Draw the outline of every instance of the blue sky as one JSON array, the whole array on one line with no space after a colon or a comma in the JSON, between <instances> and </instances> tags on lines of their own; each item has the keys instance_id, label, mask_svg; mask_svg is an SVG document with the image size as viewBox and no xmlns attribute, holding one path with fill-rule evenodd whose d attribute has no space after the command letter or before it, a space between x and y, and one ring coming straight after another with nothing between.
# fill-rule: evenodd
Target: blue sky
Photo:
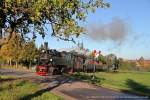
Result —
<instances>
[{"instance_id":1,"label":"blue sky","mask_svg":"<svg viewBox=\"0 0 150 100\"><path fill-rule=\"evenodd\" d=\"M95 23L98 25L110 23L114 17L120 18L126 22L128 23L129 30L128 33L125 38L122 42L118 44L118 42L110 39L99 41L95 41L92 39L87 35L82 35L77 39L76 40L81 42L82 40L83 42L85 47L91 50L95 50L93 49L100 50L105 55L112 53L116 54L118 57L122 57L128 59L137 59L142 56L146 59L150 59L150 44L149 46L150 40L150 0L106 0L111 4L111 8L105 9L97 9L95 13L90 13L87 18L86 22L79 24L83 24L86 27L90 26L90 25ZM40 37L37 38L36 43L39 47L43 42L48 41L50 49L51 48L57 49L64 48L69 48L76 45L71 42L68 42L60 40L59 41L55 38L50 37L50 34L46 36L44 40ZM49 31L50 32L51 32L50 28Z\"/></svg>"}]
</instances>

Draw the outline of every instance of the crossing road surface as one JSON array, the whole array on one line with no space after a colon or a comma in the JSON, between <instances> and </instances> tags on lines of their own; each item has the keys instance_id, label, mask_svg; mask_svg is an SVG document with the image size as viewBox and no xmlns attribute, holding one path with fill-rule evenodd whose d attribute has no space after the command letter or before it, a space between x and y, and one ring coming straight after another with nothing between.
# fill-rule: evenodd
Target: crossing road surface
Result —
<instances>
[{"instance_id":1,"label":"crossing road surface","mask_svg":"<svg viewBox=\"0 0 150 100\"><path fill-rule=\"evenodd\" d=\"M30 80L34 81L33 82L41 84L44 87L40 90L44 90L50 91L56 94L61 96L66 100L148 100L148 98L146 97L139 96L116 91L109 89L101 87L93 86L95 85L90 84L77 80L72 80L68 78L65 76L58 75L56 76L39 76L34 73L34 72L18 70L10 69L0 69L0 75L3 75L14 76L18 78L22 78Z\"/></svg>"}]
</instances>

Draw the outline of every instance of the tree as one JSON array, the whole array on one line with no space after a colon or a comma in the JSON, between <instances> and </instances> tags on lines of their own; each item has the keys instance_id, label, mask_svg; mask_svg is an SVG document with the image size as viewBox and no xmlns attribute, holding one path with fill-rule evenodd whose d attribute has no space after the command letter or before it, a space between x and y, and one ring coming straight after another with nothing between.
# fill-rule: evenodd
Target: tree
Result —
<instances>
[{"instance_id":1,"label":"tree","mask_svg":"<svg viewBox=\"0 0 150 100\"><path fill-rule=\"evenodd\" d=\"M136 71L139 70L136 66L136 62L132 61L125 60L122 58L118 58L119 64L118 68L119 66L119 70L124 70L125 71L126 70L131 71L132 70Z\"/></svg>"},{"instance_id":2,"label":"tree","mask_svg":"<svg viewBox=\"0 0 150 100\"><path fill-rule=\"evenodd\" d=\"M144 59L145 58L141 57L140 58L138 61L140 65L140 66L144 67Z\"/></svg>"},{"instance_id":3,"label":"tree","mask_svg":"<svg viewBox=\"0 0 150 100\"><path fill-rule=\"evenodd\" d=\"M33 34L33 38L35 38L38 32L43 38L46 34L47 27L50 27L52 30L51 36L52 36L56 37L60 39L73 41L74 36L78 37L84 30L82 26L78 24L81 21L85 21L87 15L89 11L90 11L94 12L96 8L100 8L109 7L109 4L104 2L103 0L1 0L0 5L0 38L0 46L4 45L3 44L8 42L12 36L13 31L14 32L21 33L22 38L24 39L27 33L31 33ZM7 37L6 39L2 38L4 32Z\"/></svg>"},{"instance_id":4,"label":"tree","mask_svg":"<svg viewBox=\"0 0 150 100\"><path fill-rule=\"evenodd\" d=\"M106 64L106 60L104 56L103 55L99 55L98 57L98 61L100 61L104 64Z\"/></svg>"},{"instance_id":5,"label":"tree","mask_svg":"<svg viewBox=\"0 0 150 100\"><path fill-rule=\"evenodd\" d=\"M118 58L118 63L119 61L118 67L121 67L122 66L124 61L123 58Z\"/></svg>"},{"instance_id":6,"label":"tree","mask_svg":"<svg viewBox=\"0 0 150 100\"><path fill-rule=\"evenodd\" d=\"M115 64L115 59L117 58L114 54L110 54L105 57L106 59L106 63L108 67L107 71L108 70L109 72L110 68L113 68L114 70Z\"/></svg>"},{"instance_id":7,"label":"tree","mask_svg":"<svg viewBox=\"0 0 150 100\"><path fill-rule=\"evenodd\" d=\"M0 48L0 68L5 62L5 61L2 55L1 50Z\"/></svg>"},{"instance_id":8,"label":"tree","mask_svg":"<svg viewBox=\"0 0 150 100\"><path fill-rule=\"evenodd\" d=\"M15 62L16 63L16 67L18 67L19 61L21 64L23 60L24 61L28 63L28 65L27 63L28 67L32 65L31 64L36 56L37 54L37 49L35 45L35 42L33 41L27 41L29 42L22 41L20 34L16 33L13 33L13 35L9 42L1 47L0 52L0 59L1 61L5 60L10 64L8 65L12 66L12 62Z\"/></svg>"},{"instance_id":9,"label":"tree","mask_svg":"<svg viewBox=\"0 0 150 100\"><path fill-rule=\"evenodd\" d=\"M31 68L32 63L38 54L38 49L37 49L34 41L30 41L26 43L25 43L21 52L20 53L20 57L22 61L25 61L29 69L30 66Z\"/></svg>"},{"instance_id":10,"label":"tree","mask_svg":"<svg viewBox=\"0 0 150 100\"><path fill-rule=\"evenodd\" d=\"M115 57L114 62L114 66L115 66L114 70L115 70L119 69L119 59L116 58L118 57Z\"/></svg>"},{"instance_id":11,"label":"tree","mask_svg":"<svg viewBox=\"0 0 150 100\"><path fill-rule=\"evenodd\" d=\"M0 57L1 55L3 59L7 60L7 62L8 62L10 66L12 66L12 62L15 62L17 67L18 65L19 60L20 52L22 49L22 44L23 42L21 38L20 34L14 33L13 32L12 37L9 42L1 47L0 52Z\"/></svg>"}]
</instances>

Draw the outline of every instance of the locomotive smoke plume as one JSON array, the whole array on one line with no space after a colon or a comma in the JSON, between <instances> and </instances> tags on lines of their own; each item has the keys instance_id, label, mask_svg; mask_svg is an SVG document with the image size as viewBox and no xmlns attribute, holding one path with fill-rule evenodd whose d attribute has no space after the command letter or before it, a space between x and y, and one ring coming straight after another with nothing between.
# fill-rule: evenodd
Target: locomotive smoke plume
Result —
<instances>
[{"instance_id":1,"label":"locomotive smoke plume","mask_svg":"<svg viewBox=\"0 0 150 100\"><path fill-rule=\"evenodd\" d=\"M111 22L106 24L102 24L100 25L94 24L94 25L92 24L88 27L87 31L90 38L97 41L106 40L113 40L113 41L121 43L126 37L128 34L128 29L127 25L128 26L126 22L122 19L118 18L113 18Z\"/></svg>"}]
</instances>

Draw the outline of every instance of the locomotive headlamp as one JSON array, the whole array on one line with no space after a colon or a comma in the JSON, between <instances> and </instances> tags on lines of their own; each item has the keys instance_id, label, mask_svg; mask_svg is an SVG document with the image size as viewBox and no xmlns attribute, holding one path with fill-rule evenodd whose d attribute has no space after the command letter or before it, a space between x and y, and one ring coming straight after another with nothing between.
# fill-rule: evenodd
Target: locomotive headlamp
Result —
<instances>
[{"instance_id":1,"label":"locomotive headlamp","mask_svg":"<svg viewBox=\"0 0 150 100\"><path fill-rule=\"evenodd\" d=\"M42 50L43 54L45 51L46 50Z\"/></svg>"},{"instance_id":2,"label":"locomotive headlamp","mask_svg":"<svg viewBox=\"0 0 150 100\"><path fill-rule=\"evenodd\" d=\"M35 62L38 60L35 58L34 61Z\"/></svg>"},{"instance_id":3,"label":"locomotive headlamp","mask_svg":"<svg viewBox=\"0 0 150 100\"><path fill-rule=\"evenodd\" d=\"M53 59L50 59L50 61L53 61Z\"/></svg>"}]
</instances>

